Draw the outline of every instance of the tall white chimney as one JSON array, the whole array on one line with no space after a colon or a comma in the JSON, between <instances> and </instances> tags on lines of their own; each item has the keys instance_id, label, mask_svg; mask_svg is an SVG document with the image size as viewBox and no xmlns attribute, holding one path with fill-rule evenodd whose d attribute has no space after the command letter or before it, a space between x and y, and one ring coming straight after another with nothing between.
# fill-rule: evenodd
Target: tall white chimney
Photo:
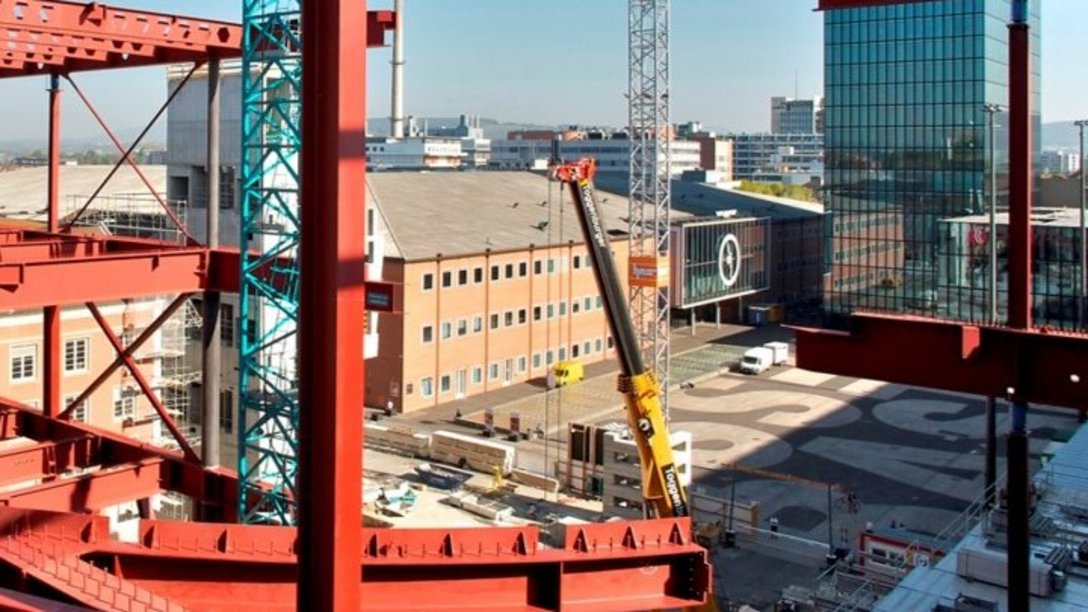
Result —
<instances>
[{"instance_id":1,"label":"tall white chimney","mask_svg":"<svg viewBox=\"0 0 1088 612\"><path fill-rule=\"evenodd\" d=\"M395 33L392 64L392 102L390 126L391 130L391 137L401 139L405 136L404 123L404 50L404 21L403 0L395 0L394 9L396 14Z\"/></svg>"}]
</instances>

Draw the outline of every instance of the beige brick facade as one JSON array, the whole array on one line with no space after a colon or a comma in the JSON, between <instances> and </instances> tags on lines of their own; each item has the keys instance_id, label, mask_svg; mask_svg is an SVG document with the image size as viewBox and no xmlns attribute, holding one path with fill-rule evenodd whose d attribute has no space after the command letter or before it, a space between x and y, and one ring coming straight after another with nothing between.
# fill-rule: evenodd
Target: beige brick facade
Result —
<instances>
[{"instance_id":1,"label":"beige brick facade","mask_svg":"<svg viewBox=\"0 0 1088 612\"><path fill-rule=\"evenodd\" d=\"M382 315L379 354L366 364L366 400L368 406L384 406L391 400L397 411L410 412L529 380L543 380L556 360L576 358L587 364L614 357L608 325L584 245L572 243L562 246L413 262L386 259L384 275L389 281L402 283L403 314ZM628 246L625 239L612 242L617 269L626 271Z\"/></svg>"}]
</instances>

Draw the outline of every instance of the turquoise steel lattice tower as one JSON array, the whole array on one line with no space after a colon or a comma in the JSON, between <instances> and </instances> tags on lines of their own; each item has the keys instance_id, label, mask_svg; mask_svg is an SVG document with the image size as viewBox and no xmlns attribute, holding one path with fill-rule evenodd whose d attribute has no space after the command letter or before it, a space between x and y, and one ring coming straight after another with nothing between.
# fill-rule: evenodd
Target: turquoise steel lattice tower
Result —
<instances>
[{"instance_id":1,"label":"turquoise steel lattice tower","mask_svg":"<svg viewBox=\"0 0 1088 612\"><path fill-rule=\"evenodd\" d=\"M240 244L244 253L260 253L242 258L240 301L241 312L239 449L240 517L244 523L294 524L296 518L297 434L299 418L296 334L299 308L299 155L301 147L301 81L302 63L300 37L301 0L243 0L244 45L243 50L242 216Z\"/></svg>"}]
</instances>

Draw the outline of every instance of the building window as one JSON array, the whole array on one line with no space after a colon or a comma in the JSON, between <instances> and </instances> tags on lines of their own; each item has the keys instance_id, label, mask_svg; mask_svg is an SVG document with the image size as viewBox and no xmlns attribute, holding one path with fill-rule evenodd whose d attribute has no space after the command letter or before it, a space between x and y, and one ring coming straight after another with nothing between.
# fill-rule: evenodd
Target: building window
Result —
<instances>
[{"instance_id":1,"label":"building window","mask_svg":"<svg viewBox=\"0 0 1088 612\"><path fill-rule=\"evenodd\" d=\"M518 264L518 277L526 277L528 274L528 263L523 261Z\"/></svg>"},{"instance_id":2,"label":"building window","mask_svg":"<svg viewBox=\"0 0 1088 612\"><path fill-rule=\"evenodd\" d=\"M446 374L440 376L440 382L439 389L440 393L448 393L451 388L451 379L450 375Z\"/></svg>"},{"instance_id":3,"label":"building window","mask_svg":"<svg viewBox=\"0 0 1088 612\"><path fill-rule=\"evenodd\" d=\"M458 284L462 286L468 284L468 269L463 269L458 271Z\"/></svg>"},{"instance_id":4,"label":"building window","mask_svg":"<svg viewBox=\"0 0 1088 612\"><path fill-rule=\"evenodd\" d=\"M518 369L519 373L524 373L527 369L527 358L524 356L520 356L518 359Z\"/></svg>"},{"instance_id":5,"label":"building window","mask_svg":"<svg viewBox=\"0 0 1088 612\"><path fill-rule=\"evenodd\" d=\"M483 282L483 267L475 267L473 273L473 282L478 284Z\"/></svg>"},{"instance_id":6,"label":"building window","mask_svg":"<svg viewBox=\"0 0 1088 612\"><path fill-rule=\"evenodd\" d=\"M233 346L235 339L235 326L233 312L233 306L230 304L221 304L220 313L221 343L227 346Z\"/></svg>"},{"instance_id":7,"label":"building window","mask_svg":"<svg viewBox=\"0 0 1088 612\"><path fill-rule=\"evenodd\" d=\"M452 271L442 271L442 288L448 288L452 286Z\"/></svg>"},{"instance_id":8,"label":"building window","mask_svg":"<svg viewBox=\"0 0 1088 612\"><path fill-rule=\"evenodd\" d=\"M72 409L70 415L71 420L77 422L88 423L89 411L89 404L88 400L85 400ZM65 410L76 400L78 396L66 396L63 403Z\"/></svg>"},{"instance_id":9,"label":"building window","mask_svg":"<svg viewBox=\"0 0 1088 612\"><path fill-rule=\"evenodd\" d=\"M572 314L578 314L580 311L580 303L577 299L572 302L571 308L572 310Z\"/></svg>"},{"instance_id":10,"label":"building window","mask_svg":"<svg viewBox=\"0 0 1088 612\"><path fill-rule=\"evenodd\" d=\"M579 357L580 352L580 348L579 344L576 343L572 345L571 350L571 354L572 358L576 358Z\"/></svg>"},{"instance_id":11,"label":"building window","mask_svg":"<svg viewBox=\"0 0 1088 612\"><path fill-rule=\"evenodd\" d=\"M227 389L221 391L219 400L220 404L219 423L220 429L227 433L231 433L233 430L234 419L233 394L231 390Z\"/></svg>"},{"instance_id":12,"label":"building window","mask_svg":"<svg viewBox=\"0 0 1088 612\"><path fill-rule=\"evenodd\" d=\"M609 350L613 349L614 343L614 342L611 336L606 337L606 345Z\"/></svg>"},{"instance_id":13,"label":"building window","mask_svg":"<svg viewBox=\"0 0 1088 612\"><path fill-rule=\"evenodd\" d=\"M575 255L573 258L573 268L576 270L581 268L581 263L582 259L580 255Z\"/></svg>"},{"instance_id":14,"label":"building window","mask_svg":"<svg viewBox=\"0 0 1088 612\"><path fill-rule=\"evenodd\" d=\"M490 315L490 329L494 330L499 328L500 319L499 318L499 314L495 313Z\"/></svg>"},{"instance_id":15,"label":"building window","mask_svg":"<svg viewBox=\"0 0 1088 612\"><path fill-rule=\"evenodd\" d=\"M547 307L547 315L548 319L550 319L554 317L554 305L552 304L548 304Z\"/></svg>"},{"instance_id":16,"label":"building window","mask_svg":"<svg viewBox=\"0 0 1088 612\"><path fill-rule=\"evenodd\" d=\"M505 265L505 278L510 279L514 277L514 266L511 262Z\"/></svg>"},{"instance_id":17,"label":"building window","mask_svg":"<svg viewBox=\"0 0 1088 612\"><path fill-rule=\"evenodd\" d=\"M441 339L449 339L452 335L452 325L450 321L445 321L441 323Z\"/></svg>"},{"instance_id":18,"label":"building window","mask_svg":"<svg viewBox=\"0 0 1088 612\"><path fill-rule=\"evenodd\" d=\"M543 262L542 260L538 260L533 262L534 268L534 275L538 275L542 274Z\"/></svg>"},{"instance_id":19,"label":"building window","mask_svg":"<svg viewBox=\"0 0 1088 612\"><path fill-rule=\"evenodd\" d=\"M490 364L489 370L489 375L491 380L498 380L499 376L499 365L496 361L496 363Z\"/></svg>"},{"instance_id":20,"label":"building window","mask_svg":"<svg viewBox=\"0 0 1088 612\"><path fill-rule=\"evenodd\" d=\"M601 297L600 296L596 296L595 302L596 308L600 309L601 308L603 307L603 302Z\"/></svg>"},{"instance_id":21,"label":"building window","mask_svg":"<svg viewBox=\"0 0 1088 612\"><path fill-rule=\"evenodd\" d=\"M136 413L136 400L138 393L134 390L116 388L114 392L113 415L115 419L125 419L134 418Z\"/></svg>"},{"instance_id":22,"label":"building window","mask_svg":"<svg viewBox=\"0 0 1088 612\"><path fill-rule=\"evenodd\" d=\"M429 377L423 377L420 382L421 395L426 398L433 397L433 378Z\"/></svg>"},{"instance_id":23,"label":"building window","mask_svg":"<svg viewBox=\"0 0 1088 612\"><path fill-rule=\"evenodd\" d=\"M483 380L483 370L481 366L475 366L472 371L472 384L477 385L481 384Z\"/></svg>"},{"instance_id":24,"label":"building window","mask_svg":"<svg viewBox=\"0 0 1088 612\"><path fill-rule=\"evenodd\" d=\"M586 297L583 301L584 305L583 308L586 312L592 309L592 300L590 297Z\"/></svg>"},{"instance_id":25,"label":"building window","mask_svg":"<svg viewBox=\"0 0 1088 612\"><path fill-rule=\"evenodd\" d=\"M473 320L473 333L478 333L482 331L483 325L483 320L482 316L476 315Z\"/></svg>"},{"instance_id":26,"label":"building window","mask_svg":"<svg viewBox=\"0 0 1088 612\"><path fill-rule=\"evenodd\" d=\"M10 378L12 382L28 381L33 380L36 376L36 369L37 345L20 345L11 347L10 356Z\"/></svg>"},{"instance_id":27,"label":"building window","mask_svg":"<svg viewBox=\"0 0 1088 612\"><path fill-rule=\"evenodd\" d=\"M424 325L422 328L422 343L431 343L433 340L433 325Z\"/></svg>"},{"instance_id":28,"label":"building window","mask_svg":"<svg viewBox=\"0 0 1088 612\"><path fill-rule=\"evenodd\" d=\"M434 283L434 277L433 273L424 273L422 276L422 289L425 291L433 289Z\"/></svg>"},{"instance_id":29,"label":"building window","mask_svg":"<svg viewBox=\"0 0 1088 612\"><path fill-rule=\"evenodd\" d=\"M563 316L566 315L567 310L567 306L566 302L560 302L559 305L559 316Z\"/></svg>"},{"instance_id":30,"label":"building window","mask_svg":"<svg viewBox=\"0 0 1088 612\"><path fill-rule=\"evenodd\" d=\"M533 306L533 321L540 321L542 318L542 308L539 306Z\"/></svg>"},{"instance_id":31,"label":"building window","mask_svg":"<svg viewBox=\"0 0 1088 612\"><path fill-rule=\"evenodd\" d=\"M566 359L566 347L559 347L558 352L558 358L561 362L562 361Z\"/></svg>"},{"instance_id":32,"label":"building window","mask_svg":"<svg viewBox=\"0 0 1088 612\"><path fill-rule=\"evenodd\" d=\"M548 273L553 273L555 270L555 262L554 258L550 258L547 260L548 266L547 264L547 269Z\"/></svg>"},{"instance_id":33,"label":"building window","mask_svg":"<svg viewBox=\"0 0 1088 612\"><path fill-rule=\"evenodd\" d=\"M491 270L490 277L492 281L496 281L500 280L500 266L496 265L492 265Z\"/></svg>"},{"instance_id":34,"label":"building window","mask_svg":"<svg viewBox=\"0 0 1088 612\"><path fill-rule=\"evenodd\" d=\"M468 323L466 319L459 319L457 327L457 332L458 336L463 336L467 335L468 331Z\"/></svg>"},{"instance_id":35,"label":"building window","mask_svg":"<svg viewBox=\"0 0 1088 612\"><path fill-rule=\"evenodd\" d=\"M85 338L70 340L65 341L64 352L64 372L85 372L88 368L89 339Z\"/></svg>"},{"instance_id":36,"label":"building window","mask_svg":"<svg viewBox=\"0 0 1088 612\"><path fill-rule=\"evenodd\" d=\"M513 325L514 315L513 311L508 311L504 313L504 326L509 327Z\"/></svg>"},{"instance_id":37,"label":"building window","mask_svg":"<svg viewBox=\"0 0 1088 612\"><path fill-rule=\"evenodd\" d=\"M549 367L554 361L554 354L552 350L548 350L546 353L546 363Z\"/></svg>"},{"instance_id":38,"label":"building window","mask_svg":"<svg viewBox=\"0 0 1088 612\"><path fill-rule=\"evenodd\" d=\"M518 325L527 323L527 309L522 308L518 310Z\"/></svg>"},{"instance_id":39,"label":"building window","mask_svg":"<svg viewBox=\"0 0 1088 612\"><path fill-rule=\"evenodd\" d=\"M594 351L597 352L601 352L602 350L602 342L599 338L594 341Z\"/></svg>"},{"instance_id":40,"label":"building window","mask_svg":"<svg viewBox=\"0 0 1088 612\"><path fill-rule=\"evenodd\" d=\"M541 367L542 357L541 353L537 353L532 356L532 365L533 369L537 369Z\"/></svg>"},{"instance_id":41,"label":"building window","mask_svg":"<svg viewBox=\"0 0 1088 612\"><path fill-rule=\"evenodd\" d=\"M586 355L590 354L591 348L591 344L589 341L585 341L583 345L583 354Z\"/></svg>"}]
</instances>

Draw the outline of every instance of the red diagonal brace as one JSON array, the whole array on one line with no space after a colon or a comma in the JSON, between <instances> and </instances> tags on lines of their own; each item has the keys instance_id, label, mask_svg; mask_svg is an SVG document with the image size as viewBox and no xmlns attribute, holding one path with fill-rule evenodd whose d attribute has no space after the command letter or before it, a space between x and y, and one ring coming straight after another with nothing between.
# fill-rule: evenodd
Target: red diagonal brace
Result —
<instances>
[{"instance_id":1,"label":"red diagonal brace","mask_svg":"<svg viewBox=\"0 0 1088 612\"><path fill-rule=\"evenodd\" d=\"M143 332L126 348L118 353L114 360L76 399L71 402L57 418L67 420L72 410L90 397L101 385L105 383L114 372L125 363L121 356L134 354L185 302L192 294L181 294L151 323L151 325Z\"/></svg>"},{"instance_id":2,"label":"red diagonal brace","mask_svg":"<svg viewBox=\"0 0 1088 612\"><path fill-rule=\"evenodd\" d=\"M173 210L157 191L135 161L131 157L131 153L162 115L176 96L195 72L200 64L194 64L186 76L171 93L137 138L128 149L124 147L89 99L68 74L65 77L122 156L103 182L87 202L72 218L65 227L65 231L69 231L74 224L86 210L119 168L122 163L127 163L135 172L174 224L186 237L190 244L198 244Z\"/></svg>"},{"instance_id":3,"label":"red diagonal brace","mask_svg":"<svg viewBox=\"0 0 1088 612\"><path fill-rule=\"evenodd\" d=\"M189 444L172 418L166 411L161 402L137 365L132 359L130 352L125 350L125 348L95 304L88 302L86 306L104 333L127 368L136 380L142 391L182 449L188 459L199 462L200 458Z\"/></svg>"}]
</instances>

